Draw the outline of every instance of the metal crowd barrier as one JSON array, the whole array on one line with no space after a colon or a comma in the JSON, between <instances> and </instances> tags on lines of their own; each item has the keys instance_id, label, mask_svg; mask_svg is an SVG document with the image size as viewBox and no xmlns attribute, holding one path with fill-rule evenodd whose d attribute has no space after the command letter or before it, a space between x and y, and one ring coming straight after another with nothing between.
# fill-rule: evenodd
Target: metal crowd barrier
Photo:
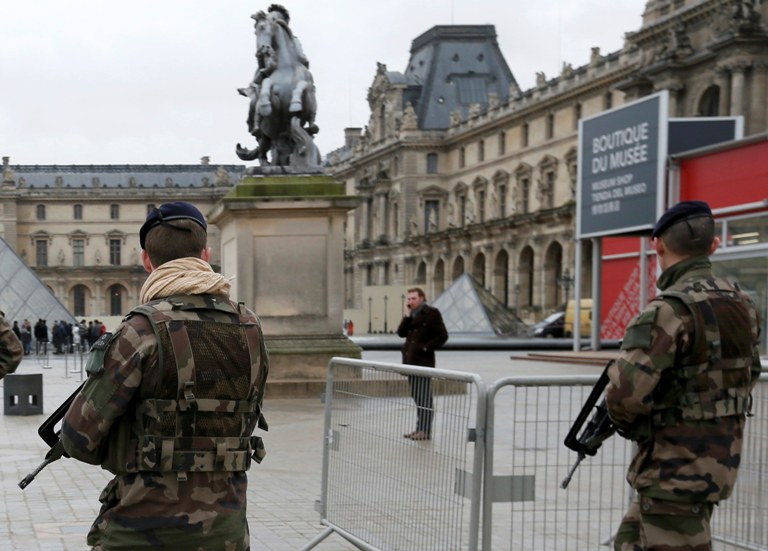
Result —
<instances>
[{"instance_id":1,"label":"metal crowd barrier","mask_svg":"<svg viewBox=\"0 0 768 551\"><path fill-rule=\"evenodd\" d=\"M747 550L752 551L768 551L768 373L764 372L752 395L753 400L751 410L752 416L747 419L746 423L741 463L737 480L732 496L715 509L712 521L713 541L719 544L715 548L719 551Z\"/></svg>"},{"instance_id":2,"label":"metal crowd barrier","mask_svg":"<svg viewBox=\"0 0 768 551\"><path fill-rule=\"evenodd\" d=\"M480 512L482 457L484 449L483 432L485 425L485 385L477 375L438 369L335 358L329 364L325 400L325 420L321 496L318 506L324 530L302 549L310 550L334 532L361 549L416 550L422 551L477 550ZM434 396L434 414L431 440L419 441L405 439L404 434L412 432L416 423L416 405L410 393L408 376L431 377Z\"/></svg>"},{"instance_id":3,"label":"metal crowd barrier","mask_svg":"<svg viewBox=\"0 0 768 551\"><path fill-rule=\"evenodd\" d=\"M566 490L559 486L578 455L564 446L563 440L597 380L596 376L547 377L521 376L502 379L489 386L484 481L482 550L508 549L518 551L568 551L596 550L606 545L612 545L612 536L628 506L630 493L624 476L630 457L630 445L619 436L607 440L595 456L586 458L580 465Z\"/></svg>"},{"instance_id":4,"label":"metal crowd barrier","mask_svg":"<svg viewBox=\"0 0 768 551\"><path fill-rule=\"evenodd\" d=\"M488 388L486 446L483 490L482 551L506 549L517 551L562 550L587 551L612 548L614 534L632 497L625 475L632 453L631 444L617 435L606 441L594 457L586 457L565 491L559 486L577 455L563 446L563 439L597 379L596 375L563 377L512 377L499 380ZM764 375L753 392L752 416L747 421L739 475L733 495L714 510L712 525L714 548L719 551L768 551L768 418L768 381Z\"/></svg>"},{"instance_id":5,"label":"metal crowd barrier","mask_svg":"<svg viewBox=\"0 0 768 551\"><path fill-rule=\"evenodd\" d=\"M325 397L324 447L321 496L317 506L325 529L302 549L309 551L334 532L362 550L478 550L547 551L589 551L612 548L614 535L633 495L624 477L632 455L632 443L616 435L605 442L595 456L584 459L566 490L559 486L577 457L562 442L598 377L594 375L503 378L487 388L478 375L437 369L336 358L329 365ZM752 416L747 420L739 476L733 496L715 509L711 528L716 551L768 551L768 378L764 374L753 393ZM432 440L415 442L402 437L415 426L416 406L409 392L408 375L431 377L436 400Z\"/></svg>"}]
</instances>

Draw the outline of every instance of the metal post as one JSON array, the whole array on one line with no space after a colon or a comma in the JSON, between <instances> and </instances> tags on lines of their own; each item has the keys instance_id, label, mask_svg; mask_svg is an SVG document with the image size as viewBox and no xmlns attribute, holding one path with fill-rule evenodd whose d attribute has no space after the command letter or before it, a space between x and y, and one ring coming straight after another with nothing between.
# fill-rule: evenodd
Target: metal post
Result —
<instances>
[{"instance_id":1,"label":"metal post","mask_svg":"<svg viewBox=\"0 0 768 551\"><path fill-rule=\"evenodd\" d=\"M563 287L564 295L564 302L565 308L567 308L569 291L571 286L574 282L574 278L571 277L569 269L567 267L561 276L557 278L557 282Z\"/></svg>"},{"instance_id":2,"label":"metal post","mask_svg":"<svg viewBox=\"0 0 768 551\"><path fill-rule=\"evenodd\" d=\"M384 331L385 335L388 331L387 316L387 308L388 296L384 294Z\"/></svg>"},{"instance_id":3,"label":"metal post","mask_svg":"<svg viewBox=\"0 0 768 551\"><path fill-rule=\"evenodd\" d=\"M368 327L368 333L371 334L372 332L372 298L370 295L368 298L369 322Z\"/></svg>"}]
</instances>

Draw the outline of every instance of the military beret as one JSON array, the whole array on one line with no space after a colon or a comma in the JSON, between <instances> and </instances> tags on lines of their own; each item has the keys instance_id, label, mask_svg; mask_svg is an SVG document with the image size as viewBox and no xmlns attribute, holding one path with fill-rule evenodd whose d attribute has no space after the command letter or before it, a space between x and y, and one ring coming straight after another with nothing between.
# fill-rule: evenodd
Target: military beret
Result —
<instances>
[{"instance_id":1,"label":"military beret","mask_svg":"<svg viewBox=\"0 0 768 551\"><path fill-rule=\"evenodd\" d=\"M655 238L659 236L668 228L678 222L695 218L706 217L712 217L712 213L708 203L701 201L683 201L669 208L659 219L656 223L651 236Z\"/></svg>"},{"instance_id":2,"label":"military beret","mask_svg":"<svg viewBox=\"0 0 768 551\"><path fill-rule=\"evenodd\" d=\"M142 249L145 249L146 236L151 229L161 224L179 229L183 229L168 223L174 220L180 220L184 219L196 221L207 232L207 224L204 216L195 206L189 203L178 201L180 202L166 203L162 204L159 208L154 208L149 212L145 221L140 230L140 245Z\"/></svg>"}]
</instances>

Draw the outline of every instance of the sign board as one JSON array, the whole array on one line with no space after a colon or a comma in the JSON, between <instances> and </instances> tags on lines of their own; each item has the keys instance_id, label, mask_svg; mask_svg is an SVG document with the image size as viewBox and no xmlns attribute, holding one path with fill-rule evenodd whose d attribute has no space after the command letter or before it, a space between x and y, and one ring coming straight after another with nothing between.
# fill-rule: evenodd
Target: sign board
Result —
<instances>
[{"instance_id":1,"label":"sign board","mask_svg":"<svg viewBox=\"0 0 768 551\"><path fill-rule=\"evenodd\" d=\"M684 118L671 118L668 122L668 156L712 145L743 138L744 121L742 115L733 117L706 117Z\"/></svg>"},{"instance_id":2,"label":"sign board","mask_svg":"<svg viewBox=\"0 0 768 551\"><path fill-rule=\"evenodd\" d=\"M577 215L577 238L582 238L631 233L651 229L663 209L665 164L667 155L668 107L668 91L663 91L580 121L579 128Z\"/></svg>"}]
</instances>

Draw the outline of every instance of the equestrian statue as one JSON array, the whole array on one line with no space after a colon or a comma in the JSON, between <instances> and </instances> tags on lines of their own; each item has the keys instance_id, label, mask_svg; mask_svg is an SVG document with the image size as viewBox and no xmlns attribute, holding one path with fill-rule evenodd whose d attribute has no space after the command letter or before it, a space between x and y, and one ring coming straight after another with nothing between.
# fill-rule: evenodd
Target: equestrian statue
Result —
<instances>
[{"instance_id":1,"label":"equestrian statue","mask_svg":"<svg viewBox=\"0 0 768 551\"><path fill-rule=\"evenodd\" d=\"M316 109L315 88L308 61L297 38L293 34L289 26L290 17L287 9L280 4L272 4L266 12L260 11L251 16L255 21L256 53L258 67L251 83L245 88L238 88L239 93L249 99L249 108L247 122L249 132L257 141L255 149L244 148L238 142L235 153L244 161L259 160L260 166L289 167L298 170L320 170L320 155L312 137L319 131L315 123Z\"/></svg>"}]
</instances>

